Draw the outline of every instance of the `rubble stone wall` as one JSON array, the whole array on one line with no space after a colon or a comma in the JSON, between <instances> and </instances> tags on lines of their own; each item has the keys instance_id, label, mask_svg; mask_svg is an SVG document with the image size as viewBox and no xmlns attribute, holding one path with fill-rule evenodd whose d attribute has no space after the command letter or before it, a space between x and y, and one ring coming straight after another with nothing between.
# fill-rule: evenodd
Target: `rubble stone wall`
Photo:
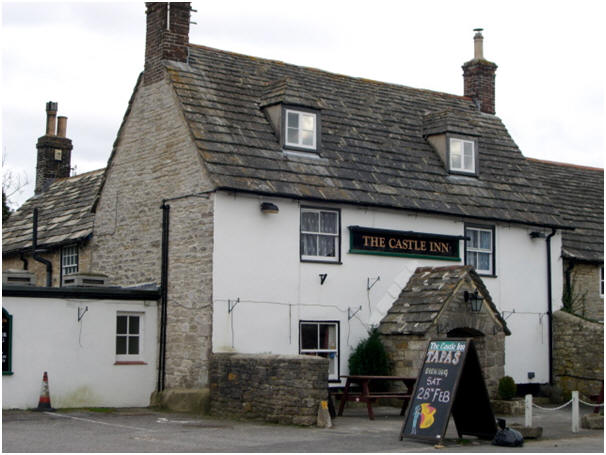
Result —
<instances>
[{"instance_id":1,"label":"rubble stone wall","mask_svg":"<svg viewBox=\"0 0 606 455\"><path fill-rule=\"evenodd\" d=\"M320 402L327 399L328 381L328 360L321 357L297 355L269 355L221 353L213 354L210 364L209 380L210 384L211 415L224 417L250 419L282 424L315 425Z\"/></svg>"},{"instance_id":2,"label":"rubble stone wall","mask_svg":"<svg viewBox=\"0 0 606 455\"><path fill-rule=\"evenodd\" d=\"M596 320L603 320L604 314L604 298L600 291L600 272L601 266L594 264L577 264L574 264L571 274L571 284L573 288L573 311L577 314L584 317Z\"/></svg>"},{"instance_id":3,"label":"rubble stone wall","mask_svg":"<svg viewBox=\"0 0 606 455\"><path fill-rule=\"evenodd\" d=\"M591 322L563 311L558 311L553 314L553 363L554 381L565 393L577 390L586 397L599 394L604 374L604 326L600 323Z\"/></svg>"},{"instance_id":4,"label":"rubble stone wall","mask_svg":"<svg viewBox=\"0 0 606 455\"><path fill-rule=\"evenodd\" d=\"M180 112L173 90L164 79L153 84L137 88L119 132L114 151L109 161L106 179L96 211L91 271L108 274L111 284L128 285L153 282L161 285L161 266L163 201L170 206L169 240L168 307L166 358L166 388L202 388L208 384L208 361L211 350L212 304L212 267L214 194L201 194L209 189L210 183L188 128Z\"/></svg>"}]
</instances>

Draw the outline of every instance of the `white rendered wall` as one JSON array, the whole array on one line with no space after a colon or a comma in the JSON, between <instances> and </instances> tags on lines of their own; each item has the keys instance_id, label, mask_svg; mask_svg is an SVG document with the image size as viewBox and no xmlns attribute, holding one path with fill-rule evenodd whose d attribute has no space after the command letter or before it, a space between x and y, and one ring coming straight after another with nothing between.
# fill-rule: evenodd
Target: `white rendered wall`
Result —
<instances>
[{"instance_id":1,"label":"white rendered wall","mask_svg":"<svg viewBox=\"0 0 606 455\"><path fill-rule=\"evenodd\" d=\"M460 236L464 235L464 221L454 218L422 216L395 211L329 204L309 204L289 199L267 198L230 193L218 193L215 202L215 217L213 266L213 352L296 354L299 349L299 320L340 321L340 375L347 374L347 359L359 341L367 336L367 328L377 323L389 308L418 266L448 266L462 263L464 243L460 242L461 262L358 254L349 254L349 225ZM499 310L516 309L517 313L506 321L514 335L507 337L506 370L518 382L527 382L527 371L535 371L535 382L548 381L547 345L539 343L539 317L523 318L520 312L546 312L547 299L545 239L530 240L529 229L521 227L503 227L496 225L496 277L484 280ZM299 260L300 205L341 209L341 264L306 263ZM561 265L555 253L554 286L554 301L561 297ZM260 202L275 202L279 207L279 214L260 213ZM559 252L559 235L552 239L553 251ZM368 279L372 283L378 278L376 284L367 292ZM320 284L320 274L328 274L324 284ZM348 321L348 308L351 314L360 309L352 319ZM234 309L228 313L228 299Z\"/></svg>"},{"instance_id":2,"label":"white rendered wall","mask_svg":"<svg viewBox=\"0 0 606 455\"><path fill-rule=\"evenodd\" d=\"M2 409L22 409L38 407L43 372L48 371L51 404L54 408L101 406L115 407L148 406L156 384L157 346L157 302L15 297L3 297L2 307L13 316L12 359L12 375L3 375L2 390ZM116 312L130 312L143 314L143 364L131 365L115 365ZM88 310L78 323L78 307L83 311L88 306Z\"/></svg>"}]
</instances>

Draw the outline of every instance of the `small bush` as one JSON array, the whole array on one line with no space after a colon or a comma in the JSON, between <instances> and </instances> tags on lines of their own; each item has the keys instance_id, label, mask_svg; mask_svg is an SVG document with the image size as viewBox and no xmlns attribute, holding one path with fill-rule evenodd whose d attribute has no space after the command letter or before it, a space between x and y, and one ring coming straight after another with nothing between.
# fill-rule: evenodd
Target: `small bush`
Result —
<instances>
[{"instance_id":1,"label":"small bush","mask_svg":"<svg viewBox=\"0 0 606 455\"><path fill-rule=\"evenodd\" d=\"M505 400L510 400L514 398L517 391L517 387L512 377L508 376L505 376L499 380L498 387L498 394L500 399Z\"/></svg>"},{"instance_id":2,"label":"small bush","mask_svg":"<svg viewBox=\"0 0 606 455\"><path fill-rule=\"evenodd\" d=\"M369 337L361 341L356 348L354 352L350 355L348 363L350 375L390 375L391 371L391 367L387 353L383 344L379 337L378 330L375 328L369 333ZM373 381L373 389L376 391L388 391L389 383L382 381Z\"/></svg>"},{"instance_id":3,"label":"small bush","mask_svg":"<svg viewBox=\"0 0 606 455\"><path fill-rule=\"evenodd\" d=\"M379 337L378 329L374 329L369 333L369 337L359 343L355 350L350 356L348 363L350 375L389 375L391 370L387 353L383 344Z\"/></svg>"}]
</instances>

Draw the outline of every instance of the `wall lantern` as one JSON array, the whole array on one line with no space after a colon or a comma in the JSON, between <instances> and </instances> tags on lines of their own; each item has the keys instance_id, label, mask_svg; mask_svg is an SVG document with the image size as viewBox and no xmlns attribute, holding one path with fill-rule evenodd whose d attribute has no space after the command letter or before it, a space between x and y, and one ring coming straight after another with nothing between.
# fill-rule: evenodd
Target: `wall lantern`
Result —
<instances>
[{"instance_id":1,"label":"wall lantern","mask_svg":"<svg viewBox=\"0 0 606 455\"><path fill-rule=\"evenodd\" d=\"M261 205L260 209L262 213L267 214L276 214L280 211L277 205L273 203L269 202L262 202Z\"/></svg>"},{"instance_id":2,"label":"wall lantern","mask_svg":"<svg viewBox=\"0 0 606 455\"><path fill-rule=\"evenodd\" d=\"M479 295L477 289L476 289L474 293L471 293L467 291L464 292L464 301L466 302L470 302L471 306L471 311L475 313L477 313L481 311L483 297Z\"/></svg>"}]
</instances>

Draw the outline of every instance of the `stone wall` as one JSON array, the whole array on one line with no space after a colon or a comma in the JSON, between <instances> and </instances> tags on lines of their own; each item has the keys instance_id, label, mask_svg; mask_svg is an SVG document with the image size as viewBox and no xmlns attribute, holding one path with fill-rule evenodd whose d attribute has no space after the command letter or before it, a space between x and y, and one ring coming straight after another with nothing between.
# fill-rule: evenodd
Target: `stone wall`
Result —
<instances>
[{"instance_id":1,"label":"stone wall","mask_svg":"<svg viewBox=\"0 0 606 455\"><path fill-rule=\"evenodd\" d=\"M601 265L576 263L572 270L570 279L573 292L573 311L579 315L591 319L603 321L604 313L604 297L600 293L600 273ZM564 269L568 268L568 264L564 264Z\"/></svg>"},{"instance_id":2,"label":"stone wall","mask_svg":"<svg viewBox=\"0 0 606 455\"><path fill-rule=\"evenodd\" d=\"M210 369L210 386L211 414L222 417L241 418L284 424L309 425L316 424L318 408L321 401L327 399L328 379L328 360L321 357L297 355L213 354Z\"/></svg>"},{"instance_id":3,"label":"stone wall","mask_svg":"<svg viewBox=\"0 0 606 455\"><path fill-rule=\"evenodd\" d=\"M110 158L106 179L96 211L93 241L92 270L107 274L113 284L128 285L150 282L161 284L162 206L164 199L170 207L167 345L166 360L166 388L201 388L208 384L208 361L211 350L213 222L214 194L204 194L209 188L209 181L173 91L167 81L162 80L153 84L136 88Z\"/></svg>"},{"instance_id":4,"label":"stone wall","mask_svg":"<svg viewBox=\"0 0 606 455\"><path fill-rule=\"evenodd\" d=\"M603 351L604 345L604 329L603 324L588 321L563 311L558 311L553 314L553 362L554 382L565 392L577 390L586 397L600 392L601 382L604 376L604 355Z\"/></svg>"},{"instance_id":5,"label":"stone wall","mask_svg":"<svg viewBox=\"0 0 606 455\"><path fill-rule=\"evenodd\" d=\"M61 248L57 248L49 252L40 254L41 257L50 261L52 265L52 287L60 287ZM28 271L33 272L35 276L35 286L46 286L46 266L32 258L31 254L24 254L28 264ZM89 272L90 268L91 250L87 242L83 245L79 245L78 250L79 272ZM2 264L3 272L10 269L19 270L23 270L24 265L18 254L16 255L10 255L3 257Z\"/></svg>"}]
</instances>

